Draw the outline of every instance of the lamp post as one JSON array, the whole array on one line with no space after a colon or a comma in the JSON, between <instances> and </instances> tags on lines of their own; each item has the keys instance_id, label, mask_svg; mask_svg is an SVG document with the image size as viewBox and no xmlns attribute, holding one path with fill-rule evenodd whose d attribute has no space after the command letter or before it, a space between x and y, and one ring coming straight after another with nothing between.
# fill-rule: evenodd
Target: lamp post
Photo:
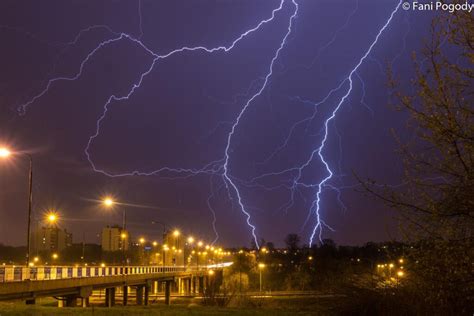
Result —
<instances>
[{"instance_id":1,"label":"lamp post","mask_svg":"<svg viewBox=\"0 0 474 316\"><path fill-rule=\"evenodd\" d=\"M103 205L108 208L111 208L118 203L110 197L105 197L102 202ZM122 226L123 230L126 230L126 208L123 208L122 211L123 211L122 218Z\"/></svg>"},{"instance_id":2,"label":"lamp post","mask_svg":"<svg viewBox=\"0 0 474 316\"><path fill-rule=\"evenodd\" d=\"M29 158L29 182L28 205L28 211L27 234L27 244L26 263L26 267L29 267L29 262L31 246L30 244L31 226L32 201L33 197L32 190L33 190L32 186L33 180L33 164L32 155L25 153L21 153ZM0 148L0 158L6 159L12 155L12 153L9 149L5 148Z\"/></svg>"},{"instance_id":3,"label":"lamp post","mask_svg":"<svg viewBox=\"0 0 474 316\"><path fill-rule=\"evenodd\" d=\"M174 255L174 266L176 266L177 260L176 253L178 252L179 254L179 241L180 231L176 229L173 231L173 235L175 239L175 241L174 239L176 250L175 248Z\"/></svg>"},{"instance_id":4,"label":"lamp post","mask_svg":"<svg viewBox=\"0 0 474 316\"><path fill-rule=\"evenodd\" d=\"M168 251L168 246L167 246L165 241L166 237L166 230L167 224L163 222L159 221L153 221L150 223L154 224L158 224L162 225L163 230L162 237L162 264L163 268L165 267L166 251ZM163 271L164 273L164 268Z\"/></svg>"},{"instance_id":5,"label":"lamp post","mask_svg":"<svg viewBox=\"0 0 474 316\"><path fill-rule=\"evenodd\" d=\"M122 208L122 231L119 237L120 237L120 241L122 250L122 264L124 267L127 262L127 258L125 248L125 243L129 243L128 235L126 232L126 208ZM102 200L102 204L107 208L112 208L117 204L119 204L112 197L108 196L107 196Z\"/></svg>"},{"instance_id":6,"label":"lamp post","mask_svg":"<svg viewBox=\"0 0 474 316\"><path fill-rule=\"evenodd\" d=\"M264 263L260 263L258 264L259 272L259 282L260 292L262 292L262 272L265 267L265 264Z\"/></svg>"},{"instance_id":7,"label":"lamp post","mask_svg":"<svg viewBox=\"0 0 474 316\"><path fill-rule=\"evenodd\" d=\"M196 262L197 270L199 270L199 258L201 255L201 251L199 250L203 247L204 243L201 241L200 240L197 244L198 248L198 250L196 258Z\"/></svg>"}]
</instances>

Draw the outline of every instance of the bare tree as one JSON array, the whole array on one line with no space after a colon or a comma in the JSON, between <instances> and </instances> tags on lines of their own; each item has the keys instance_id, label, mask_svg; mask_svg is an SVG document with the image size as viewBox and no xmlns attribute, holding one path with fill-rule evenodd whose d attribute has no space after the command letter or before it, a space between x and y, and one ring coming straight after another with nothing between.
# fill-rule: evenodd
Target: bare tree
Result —
<instances>
[{"instance_id":1,"label":"bare tree","mask_svg":"<svg viewBox=\"0 0 474 316\"><path fill-rule=\"evenodd\" d=\"M405 290L412 297L414 302L423 302L438 313L465 313L474 311L474 238L473 234L474 220L474 16L467 12L458 11L452 14L439 15L432 23L432 35L420 57L414 54L416 75L412 83L414 91L407 94L398 84L401 80L390 73L390 82L398 110L405 111L409 114L408 126L415 132L416 137L410 143L404 143L397 138L400 145L400 155L404 165L405 187L398 189L376 185L374 181L362 182L366 190L399 212L404 236L413 246Z\"/></svg>"}]
</instances>

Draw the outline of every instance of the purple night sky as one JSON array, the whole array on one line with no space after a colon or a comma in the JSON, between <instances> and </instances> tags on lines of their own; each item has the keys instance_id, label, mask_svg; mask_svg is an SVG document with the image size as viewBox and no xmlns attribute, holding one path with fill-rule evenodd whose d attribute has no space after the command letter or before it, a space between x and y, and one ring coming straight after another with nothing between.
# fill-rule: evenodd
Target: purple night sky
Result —
<instances>
[{"instance_id":1,"label":"purple night sky","mask_svg":"<svg viewBox=\"0 0 474 316\"><path fill-rule=\"evenodd\" d=\"M307 244L317 221L315 213L308 215L317 196L317 184L329 175L318 155L298 171L322 143L325 133L324 124L349 89L348 76L366 52L398 4L399 0L284 0L280 9L280 0L250 0L154 1L150 0L66 1L5 0L0 3L0 144L34 156L34 226L46 210L55 209L61 214L61 225L73 233L75 242L81 241L83 232L89 242L99 242L97 235L105 224L121 224L122 208L127 208L128 225L133 235L160 239L161 227L152 224L152 220L161 221L211 242L219 235L219 243L226 246L249 245L252 235L239 202L239 195L259 238L281 245L286 234L296 232ZM406 118L389 105L386 68L390 64L405 88L413 76L412 52L421 48L422 39L428 36L430 14L403 10L401 6L368 55L352 77L352 90L328 126L328 137L322 152L334 175L322 188L319 216L334 232L323 225L322 238L330 238L341 244L356 244L397 238L395 214L362 192L353 174L395 185L400 183L402 170L391 129L407 139ZM18 155L0 163L0 243L18 245L25 244L27 209L27 160ZM108 211L99 206L98 199L109 194L125 204ZM155 57L182 48L233 46L227 51L184 50L154 61ZM129 99L110 101L96 138L97 122L104 113L104 107L112 95ZM151 173L158 170L152 175L110 176L133 173ZM234 44L240 35L253 28L257 28Z\"/></svg>"}]
</instances>

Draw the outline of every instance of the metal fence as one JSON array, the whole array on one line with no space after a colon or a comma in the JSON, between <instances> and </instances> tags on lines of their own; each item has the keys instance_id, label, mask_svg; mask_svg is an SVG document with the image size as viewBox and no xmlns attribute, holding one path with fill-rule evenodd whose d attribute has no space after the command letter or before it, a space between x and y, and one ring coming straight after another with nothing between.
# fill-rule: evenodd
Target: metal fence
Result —
<instances>
[{"instance_id":1,"label":"metal fence","mask_svg":"<svg viewBox=\"0 0 474 316\"><path fill-rule=\"evenodd\" d=\"M126 275L147 274L173 272L182 272L190 270L193 270L193 268L181 266L99 266L48 266L28 267L30 268L15 266L0 266L0 282L14 282L28 280L53 280L73 278L94 277L115 276Z\"/></svg>"}]
</instances>

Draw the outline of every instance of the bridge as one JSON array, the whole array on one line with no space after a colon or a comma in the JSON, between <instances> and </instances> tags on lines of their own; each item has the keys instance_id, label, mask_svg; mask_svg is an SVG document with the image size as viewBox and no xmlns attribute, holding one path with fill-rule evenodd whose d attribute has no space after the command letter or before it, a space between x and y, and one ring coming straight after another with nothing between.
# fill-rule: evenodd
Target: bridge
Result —
<instances>
[{"instance_id":1,"label":"bridge","mask_svg":"<svg viewBox=\"0 0 474 316\"><path fill-rule=\"evenodd\" d=\"M148 305L150 293L156 294L161 291L164 295L166 305L170 305L170 297L172 289L178 293L188 295L203 294L210 285L215 282L221 282L223 269L233 263L229 262L198 267L174 266L69 266L44 266L32 267L0 266L0 300L25 300L26 304L35 304L37 297L53 297L58 299L58 306L66 306L70 307L77 306L79 299L81 306L85 307L89 305L89 299L94 290L105 290L105 305L109 307L115 305L116 295L120 294L124 307L128 304L130 293L134 291L137 305Z\"/></svg>"}]
</instances>

